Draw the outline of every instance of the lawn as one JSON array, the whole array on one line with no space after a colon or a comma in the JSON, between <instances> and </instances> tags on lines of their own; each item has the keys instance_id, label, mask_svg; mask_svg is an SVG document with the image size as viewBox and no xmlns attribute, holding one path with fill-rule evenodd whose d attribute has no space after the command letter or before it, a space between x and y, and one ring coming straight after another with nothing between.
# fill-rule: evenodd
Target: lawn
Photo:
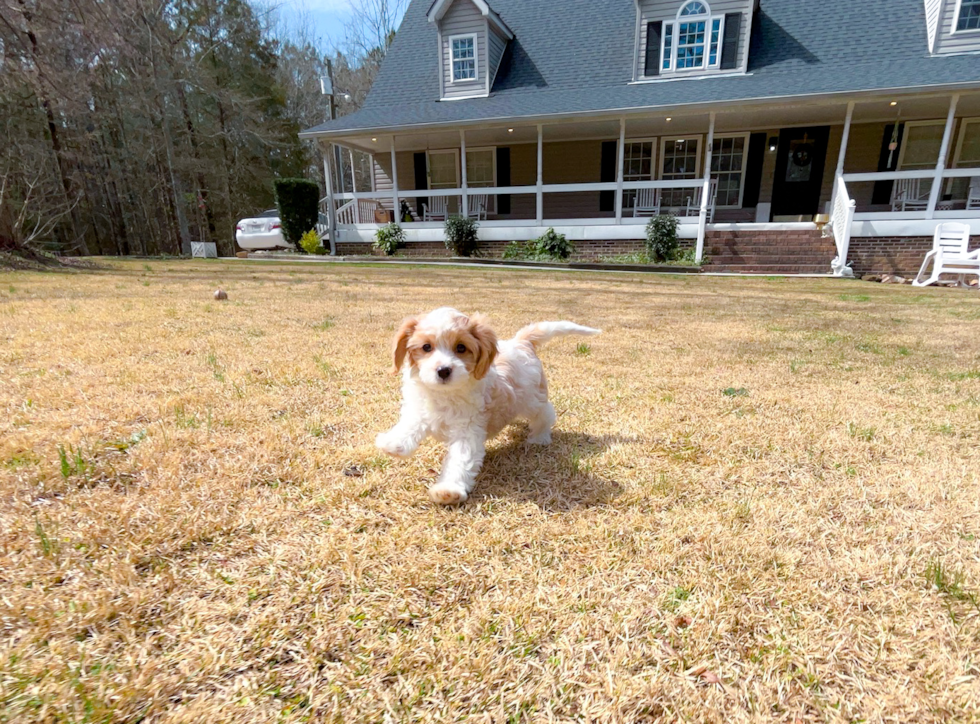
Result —
<instances>
[{"instance_id":1,"label":"lawn","mask_svg":"<svg viewBox=\"0 0 980 724\"><path fill-rule=\"evenodd\" d=\"M155 261L108 262L98 271L0 273L0 722L327 722L980 721L980 296L974 291L914 288L825 279L712 278L411 267ZM425 489L439 465L440 447L430 441L409 461L391 461L373 448L374 436L398 417L398 379L390 375L389 339L401 317L447 304L489 314L502 337L530 321L564 318L605 329L596 339L559 339L542 352L559 418L552 447L525 450L521 426L491 442L484 472L468 504L448 509L430 504ZM230 300L211 298L219 285Z\"/></svg>"}]
</instances>

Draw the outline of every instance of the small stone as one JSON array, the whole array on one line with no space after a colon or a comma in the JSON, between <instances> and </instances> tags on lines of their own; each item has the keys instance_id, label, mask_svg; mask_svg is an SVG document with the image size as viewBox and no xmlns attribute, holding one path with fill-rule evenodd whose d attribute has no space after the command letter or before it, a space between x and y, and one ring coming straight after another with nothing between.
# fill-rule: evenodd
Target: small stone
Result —
<instances>
[{"instance_id":1,"label":"small stone","mask_svg":"<svg viewBox=\"0 0 980 724\"><path fill-rule=\"evenodd\" d=\"M882 276L873 274L866 274L861 277L862 281L871 282L882 282Z\"/></svg>"},{"instance_id":2,"label":"small stone","mask_svg":"<svg viewBox=\"0 0 980 724\"><path fill-rule=\"evenodd\" d=\"M903 277L896 275L883 275L881 279L881 283L889 284L901 284L905 283L905 279Z\"/></svg>"},{"instance_id":3,"label":"small stone","mask_svg":"<svg viewBox=\"0 0 980 724\"><path fill-rule=\"evenodd\" d=\"M249 258L249 252L247 251L240 251L235 253L237 258L245 259Z\"/></svg>"},{"instance_id":4,"label":"small stone","mask_svg":"<svg viewBox=\"0 0 980 724\"><path fill-rule=\"evenodd\" d=\"M223 301L228 299L227 293L220 289L219 289L214 292L214 299L219 301Z\"/></svg>"}]
</instances>

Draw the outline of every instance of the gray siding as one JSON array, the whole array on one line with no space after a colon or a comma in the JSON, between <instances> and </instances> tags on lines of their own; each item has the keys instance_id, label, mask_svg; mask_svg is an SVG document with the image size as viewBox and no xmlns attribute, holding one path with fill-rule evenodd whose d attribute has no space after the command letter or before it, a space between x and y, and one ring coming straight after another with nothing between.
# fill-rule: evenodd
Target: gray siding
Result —
<instances>
[{"instance_id":1,"label":"gray siding","mask_svg":"<svg viewBox=\"0 0 980 724\"><path fill-rule=\"evenodd\" d=\"M968 31L954 32L957 15L957 0L938 0L942 7L939 17L938 35L936 40L934 53L945 54L976 51L980 51L980 31Z\"/></svg>"},{"instance_id":2,"label":"gray siding","mask_svg":"<svg viewBox=\"0 0 980 724\"><path fill-rule=\"evenodd\" d=\"M644 64L647 35L647 23L656 21L672 22L676 19L678 11L687 0L640 0L640 29L638 46L635 50L636 79L644 78ZM736 70L745 71L747 64L747 54L752 22L753 0L716 0L708 3L712 15L721 15L738 12L743 14L736 60ZM662 77L676 77L692 74L697 75L709 72L720 72L714 69L698 69L672 72Z\"/></svg>"},{"instance_id":3,"label":"gray siding","mask_svg":"<svg viewBox=\"0 0 980 724\"><path fill-rule=\"evenodd\" d=\"M491 89L504 52L506 48L507 39L501 35L495 28L491 27L489 35L489 68Z\"/></svg>"},{"instance_id":4,"label":"gray siding","mask_svg":"<svg viewBox=\"0 0 980 724\"><path fill-rule=\"evenodd\" d=\"M443 98L457 98L482 94L486 93L487 71L487 22L478 9L470 0L456 0L440 22L440 28L442 39ZM476 34L477 79L472 81L452 83L451 49L450 36L472 34Z\"/></svg>"}]
</instances>

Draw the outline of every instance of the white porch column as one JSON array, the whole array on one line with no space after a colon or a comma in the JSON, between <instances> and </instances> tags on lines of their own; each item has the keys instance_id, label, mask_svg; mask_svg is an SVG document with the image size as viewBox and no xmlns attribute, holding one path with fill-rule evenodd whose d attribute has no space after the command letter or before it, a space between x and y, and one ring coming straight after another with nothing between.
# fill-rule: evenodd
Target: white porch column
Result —
<instances>
[{"instance_id":1,"label":"white porch column","mask_svg":"<svg viewBox=\"0 0 980 724\"><path fill-rule=\"evenodd\" d=\"M543 127L540 123L537 127L537 152L536 205L536 222L538 226L543 226Z\"/></svg>"},{"instance_id":2,"label":"white porch column","mask_svg":"<svg viewBox=\"0 0 980 724\"><path fill-rule=\"evenodd\" d=\"M333 173L331 161L331 157L335 157L334 145L331 142L323 151L323 158L326 188L327 194L327 211L330 256L336 255L336 213L334 197L333 180Z\"/></svg>"},{"instance_id":3,"label":"white porch column","mask_svg":"<svg viewBox=\"0 0 980 724\"><path fill-rule=\"evenodd\" d=\"M849 134L855 105L855 101L850 101L847 106L844 126L841 141L836 169L833 189L830 204L830 212L832 216L837 193L837 189L839 180L843 174L846 154L849 138Z\"/></svg>"},{"instance_id":4,"label":"white porch column","mask_svg":"<svg viewBox=\"0 0 980 724\"><path fill-rule=\"evenodd\" d=\"M952 94L945 128L930 194L926 215L926 219L933 219L942 189L943 183L942 177L946 167L946 159L955 119L955 113L959 98L959 94Z\"/></svg>"},{"instance_id":5,"label":"white porch column","mask_svg":"<svg viewBox=\"0 0 980 724\"><path fill-rule=\"evenodd\" d=\"M357 197L356 179L356 175L354 162L353 149L348 146L348 153L351 171L352 188L354 215L355 223L361 223L359 201Z\"/></svg>"},{"instance_id":6,"label":"white porch column","mask_svg":"<svg viewBox=\"0 0 980 724\"><path fill-rule=\"evenodd\" d=\"M624 172L623 173L626 122L626 118L620 118L620 132L617 159L617 186L615 206L616 221L617 225L622 223L623 201L623 194Z\"/></svg>"},{"instance_id":7,"label":"white porch column","mask_svg":"<svg viewBox=\"0 0 980 724\"><path fill-rule=\"evenodd\" d=\"M460 128L461 156L461 178L462 184L461 205L460 214L465 217L469 215L468 200L467 154L466 145L465 130Z\"/></svg>"},{"instance_id":8,"label":"white porch column","mask_svg":"<svg viewBox=\"0 0 980 724\"><path fill-rule=\"evenodd\" d=\"M712 111L709 116L709 128L706 141L705 154L704 180L702 190L695 258L699 261L703 255L707 218L710 199L711 161L716 114Z\"/></svg>"},{"instance_id":9,"label":"white porch column","mask_svg":"<svg viewBox=\"0 0 980 724\"><path fill-rule=\"evenodd\" d=\"M393 218L396 223L400 223L400 207L399 190L395 141L395 136L391 135L391 160L392 172L391 176L393 195Z\"/></svg>"}]
</instances>

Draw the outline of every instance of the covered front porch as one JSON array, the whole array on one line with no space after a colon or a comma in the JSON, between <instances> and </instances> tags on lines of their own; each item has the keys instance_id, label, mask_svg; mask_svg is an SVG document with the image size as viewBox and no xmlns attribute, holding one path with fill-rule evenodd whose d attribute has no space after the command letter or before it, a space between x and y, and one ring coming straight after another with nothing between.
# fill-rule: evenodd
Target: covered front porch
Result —
<instances>
[{"instance_id":1,"label":"covered front porch","mask_svg":"<svg viewBox=\"0 0 980 724\"><path fill-rule=\"evenodd\" d=\"M816 231L828 217L836 248L833 273L845 274L850 237L925 237L941 219L970 220L980 234L980 94L938 93L746 105L678 109L672 113L634 112L617 116L470 124L449 129L394 129L386 133L325 138L328 194L322 203L332 245L370 244L380 223L398 217L410 242L442 242L445 217L464 212L479 219L481 241L494 242L531 239L552 227L579 243L643 239L645 222L655 213L671 212L680 218L680 236L691 241L701 259L708 232L736 231L772 240L774 232Z\"/></svg>"}]
</instances>

